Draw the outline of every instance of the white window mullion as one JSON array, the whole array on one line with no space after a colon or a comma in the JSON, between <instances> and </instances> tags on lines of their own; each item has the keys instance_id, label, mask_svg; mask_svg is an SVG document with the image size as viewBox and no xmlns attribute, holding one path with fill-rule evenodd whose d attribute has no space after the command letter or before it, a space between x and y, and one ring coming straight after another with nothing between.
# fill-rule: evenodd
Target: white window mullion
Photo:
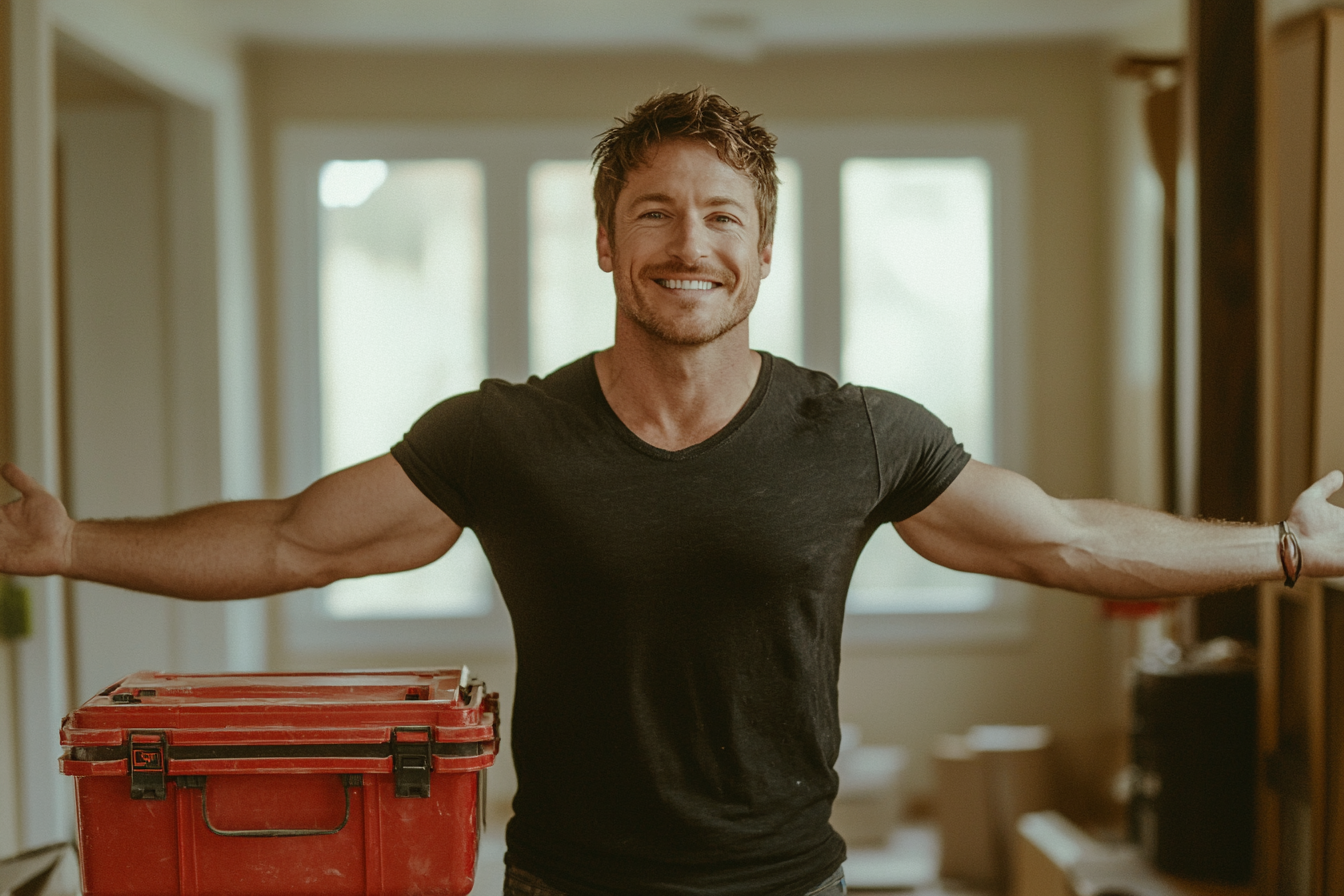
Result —
<instances>
[{"instance_id":1,"label":"white window mullion","mask_svg":"<svg viewBox=\"0 0 1344 896\"><path fill-rule=\"evenodd\" d=\"M994 456L997 464L1021 471L1025 468L1029 450L1026 422L1031 415L1027 365L1030 328L1030 303L1026 301L1027 256L1026 150L1024 133L1017 129L999 128L986 141L986 155L993 161L991 224L993 312Z\"/></svg>"},{"instance_id":2,"label":"white window mullion","mask_svg":"<svg viewBox=\"0 0 1344 896\"><path fill-rule=\"evenodd\" d=\"M804 152L790 147L786 150L798 159L802 175L802 266L804 333L803 338L803 361L805 366L826 372L838 378L840 374L842 346L841 292L843 275L841 259L840 157L828 152Z\"/></svg>"},{"instance_id":3,"label":"white window mullion","mask_svg":"<svg viewBox=\"0 0 1344 896\"><path fill-rule=\"evenodd\" d=\"M778 127L779 151L799 160L803 183L803 279L805 290L805 363L841 378L855 378L875 386L922 393L909 396L933 406L950 403L921 381L903 384L861 369L846 370L845 271L841 170L846 159L984 159L992 171L992 382L992 443L979 446L977 453L1013 467L1025 459L1021 437L1024 331L1021 322L1024 244L1023 149L1021 129L1010 122L938 124L839 124ZM971 586L958 602L955 583L942 581L942 571L928 570L912 576L887 568L890 553L906 551L892 530L883 527L856 571L854 585L864 595L851 594L851 610L863 611L863 624L846 627L846 643L1003 642L1024 638L1029 626L1025 588L1009 581L994 583L985 595L972 601ZM892 606L888 612L868 599L875 591L896 585L905 607ZM928 587L946 586L946 597L919 607L915 599ZM849 224L864 231L878 226L881 222L864 218ZM891 332L894 346L903 333ZM936 336L956 340L956 332ZM965 612L978 602L984 608Z\"/></svg>"},{"instance_id":4,"label":"white window mullion","mask_svg":"<svg viewBox=\"0 0 1344 896\"><path fill-rule=\"evenodd\" d=\"M487 363L490 376L516 382L524 380L529 373L528 278L528 175L531 159L516 152L489 155L482 159L485 166L487 338Z\"/></svg>"},{"instance_id":5,"label":"white window mullion","mask_svg":"<svg viewBox=\"0 0 1344 896\"><path fill-rule=\"evenodd\" d=\"M596 247L597 226L593 210L591 163L581 159L542 159L532 164L529 173L529 244L528 265L530 301L530 350L531 372L542 377L588 353L606 348L613 343L615 306L611 275L599 269Z\"/></svg>"},{"instance_id":6,"label":"white window mullion","mask_svg":"<svg viewBox=\"0 0 1344 896\"><path fill-rule=\"evenodd\" d=\"M280 489L289 495L303 489L320 474L321 452L321 393L319 347L319 253L320 207L316 201L319 171L324 160L321 143L302 133L290 131L281 135L278 172L276 250L279 260L279 338L281 343L278 398L280 473Z\"/></svg>"}]
</instances>

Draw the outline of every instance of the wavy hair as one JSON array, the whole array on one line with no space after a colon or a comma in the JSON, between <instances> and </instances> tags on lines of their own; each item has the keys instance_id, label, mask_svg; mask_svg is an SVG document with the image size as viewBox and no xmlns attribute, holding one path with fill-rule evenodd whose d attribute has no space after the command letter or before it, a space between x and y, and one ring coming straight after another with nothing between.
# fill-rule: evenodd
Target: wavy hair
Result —
<instances>
[{"instance_id":1,"label":"wavy hair","mask_svg":"<svg viewBox=\"0 0 1344 896\"><path fill-rule=\"evenodd\" d=\"M663 142L682 139L702 140L713 147L721 160L752 180L760 225L760 249L772 241L776 213L778 180L774 156L776 137L755 123L758 116L744 112L701 85L687 92L661 92L635 108L627 118L617 118L618 124L602 134L593 152L596 174L593 189L597 221L605 228L609 239L615 245L614 220L616 202L630 172L642 166L653 149Z\"/></svg>"}]
</instances>

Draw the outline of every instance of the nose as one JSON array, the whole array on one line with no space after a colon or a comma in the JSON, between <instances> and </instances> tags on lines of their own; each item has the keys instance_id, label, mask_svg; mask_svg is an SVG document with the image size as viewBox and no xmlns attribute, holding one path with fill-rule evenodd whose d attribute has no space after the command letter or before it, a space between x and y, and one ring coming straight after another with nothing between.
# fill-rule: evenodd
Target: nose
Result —
<instances>
[{"instance_id":1,"label":"nose","mask_svg":"<svg viewBox=\"0 0 1344 896\"><path fill-rule=\"evenodd\" d=\"M684 264L694 265L708 256L707 239L707 229L702 221L693 215L682 215L678 221L668 249L670 256Z\"/></svg>"}]
</instances>

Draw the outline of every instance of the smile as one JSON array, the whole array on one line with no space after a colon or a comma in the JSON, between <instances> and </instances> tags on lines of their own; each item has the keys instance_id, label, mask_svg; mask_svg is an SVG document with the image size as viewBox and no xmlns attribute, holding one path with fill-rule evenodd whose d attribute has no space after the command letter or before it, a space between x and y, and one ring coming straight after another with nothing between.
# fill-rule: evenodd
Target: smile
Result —
<instances>
[{"instance_id":1,"label":"smile","mask_svg":"<svg viewBox=\"0 0 1344 896\"><path fill-rule=\"evenodd\" d=\"M654 281L661 286L668 289L693 290L710 290L715 288L718 284L710 281L698 280L682 280L658 279Z\"/></svg>"}]
</instances>

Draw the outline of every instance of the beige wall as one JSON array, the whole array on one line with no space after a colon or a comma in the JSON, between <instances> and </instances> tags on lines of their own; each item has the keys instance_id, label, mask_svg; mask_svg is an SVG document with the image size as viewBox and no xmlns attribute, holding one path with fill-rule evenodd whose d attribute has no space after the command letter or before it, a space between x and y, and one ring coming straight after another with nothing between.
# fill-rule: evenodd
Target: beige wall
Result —
<instances>
[{"instance_id":1,"label":"beige wall","mask_svg":"<svg viewBox=\"0 0 1344 896\"><path fill-rule=\"evenodd\" d=\"M1072 44L772 55L748 65L684 55L624 54L391 53L277 48L256 49L247 56L258 216L257 249L264 330L265 396L276 395L274 322L276 317L272 176L275 129L288 122L561 122L608 120L659 89L705 83L770 122L1012 120L1024 125L1028 141L1027 311L1031 334L1026 345L1028 444L1025 471L1056 495L1104 495L1108 488L1108 363L1110 318L1107 273L1107 56L1100 45ZM1088 780L1095 795L1113 758L1119 724L1107 664L1108 632L1091 599L1040 591L1035 598L1033 635L1024 643L991 648L853 649L846 652L842 677L842 713L863 726L870 741L906 743L919 753L913 784L918 791L932 785L925 751L937 735L982 722L1049 723L1061 737L1060 755L1070 781ZM274 437L268 440L271 483L278 482ZM276 432L274 405L266 409L269 432Z\"/></svg>"},{"instance_id":2,"label":"beige wall","mask_svg":"<svg viewBox=\"0 0 1344 896\"><path fill-rule=\"evenodd\" d=\"M26 226L14 230L10 357L15 441L10 458L53 490L62 482L61 414L56 291L56 84L65 76L66 101L116 103L144 90L165 103L168 255L163 258L162 285L175 296L163 350L182 362L164 374L163 390L174 395L169 438L182 449L167 466L154 463L150 476L172 475L175 504L196 504L223 496L250 497L260 490L259 464L248 440L257 433L247 372L255 368L251 337L252 281L242 114L240 70L225 39L201 42L205 27L183 32L185 5L172 0L17 0L10 5L13 34L13 212ZM19 768L17 796L0 783L0 852L69 838L75 829L72 781L57 770L59 720L70 708L67 680L82 657L71 657L62 584L57 578L25 579L34 599L34 635L2 651L0 659L9 661L0 679L0 713L14 709L13 749L1 723L0 779ZM176 628L173 641L188 661L219 668L219 648L255 639L261 624L248 629L244 603L223 608L182 608L169 616L190 623ZM128 92L56 69L57 43L67 53L77 50L136 88ZM86 376L108 384L144 359L124 354L97 364ZM153 624L164 619L167 601L123 605ZM130 397L112 390L118 409L156 399L143 388ZM240 648L238 665L254 666ZM124 487L138 485L121 469ZM118 673L134 671L118 660ZM162 433L138 433L152 441Z\"/></svg>"}]
</instances>

